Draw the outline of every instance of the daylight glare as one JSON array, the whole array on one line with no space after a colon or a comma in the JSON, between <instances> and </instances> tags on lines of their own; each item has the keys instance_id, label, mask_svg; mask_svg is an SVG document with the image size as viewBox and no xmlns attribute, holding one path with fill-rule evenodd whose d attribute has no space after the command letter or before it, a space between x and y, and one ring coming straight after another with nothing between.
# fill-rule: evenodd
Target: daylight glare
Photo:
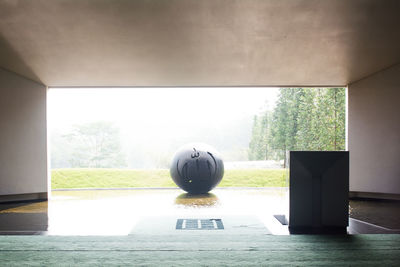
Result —
<instances>
[{"instance_id":1,"label":"daylight glare","mask_svg":"<svg viewBox=\"0 0 400 267\"><path fill-rule=\"evenodd\" d=\"M210 144L218 150L229 160L240 160L245 159L243 151L247 150L250 139L253 117L267 109L273 109L278 93L278 88L262 88L258 87L250 88L235 87L233 88L107 88L96 89L92 88L72 89L55 88L49 90L48 98L49 108L48 115L49 129L52 139L53 157L61 153L61 142L57 142L62 136L71 131L74 126L101 121L111 123L118 128L122 150L127 157L127 168L155 168L162 162L163 167L167 167L168 160L179 147L187 143L196 142L202 142ZM65 167L54 162L53 167Z\"/></svg>"}]
</instances>

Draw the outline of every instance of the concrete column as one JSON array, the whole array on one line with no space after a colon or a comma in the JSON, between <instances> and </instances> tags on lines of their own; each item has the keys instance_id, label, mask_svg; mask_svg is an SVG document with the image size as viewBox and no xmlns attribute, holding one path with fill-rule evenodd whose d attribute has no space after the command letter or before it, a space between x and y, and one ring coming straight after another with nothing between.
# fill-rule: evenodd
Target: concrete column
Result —
<instances>
[{"instance_id":1,"label":"concrete column","mask_svg":"<svg viewBox=\"0 0 400 267\"><path fill-rule=\"evenodd\" d=\"M349 138L350 164L350 191L361 192L367 192L400 195L400 65L397 65L382 71L349 85L348 92L348 98L349 126L348 130Z\"/></svg>"},{"instance_id":2,"label":"concrete column","mask_svg":"<svg viewBox=\"0 0 400 267\"><path fill-rule=\"evenodd\" d=\"M47 198L48 187L47 168L46 99L47 87L37 83L8 71L0 69L0 201L33 199L42 198Z\"/></svg>"}]
</instances>

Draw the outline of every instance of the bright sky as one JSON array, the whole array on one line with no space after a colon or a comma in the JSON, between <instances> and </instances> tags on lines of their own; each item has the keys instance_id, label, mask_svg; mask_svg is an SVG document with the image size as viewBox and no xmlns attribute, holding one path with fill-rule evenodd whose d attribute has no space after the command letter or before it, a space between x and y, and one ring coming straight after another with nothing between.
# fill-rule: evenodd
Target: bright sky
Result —
<instances>
[{"instance_id":1,"label":"bright sky","mask_svg":"<svg viewBox=\"0 0 400 267\"><path fill-rule=\"evenodd\" d=\"M152 129L161 125L173 125L196 121L211 124L222 119L233 120L247 115L254 115L265 109L266 101L272 109L278 94L278 88L266 88L254 87L250 88L236 87L234 88L114 88L101 89L89 88L84 89L58 88L49 90L48 99L48 117L50 130L68 128L72 125L82 123L102 120L115 122L120 125L125 125L129 124Z\"/></svg>"},{"instance_id":2,"label":"bright sky","mask_svg":"<svg viewBox=\"0 0 400 267\"><path fill-rule=\"evenodd\" d=\"M152 168L157 159L167 158L181 146L187 143L200 142L207 143L231 158L242 158L242 149L247 149L251 134L253 116L266 109L268 101L271 110L277 98L278 88L256 88L139 88L123 89L119 88L99 89L50 89L48 95L48 116L50 135L56 133L61 136L68 133L74 125L99 121L109 121L119 128L122 148L127 157L129 167L136 168Z\"/></svg>"}]
</instances>

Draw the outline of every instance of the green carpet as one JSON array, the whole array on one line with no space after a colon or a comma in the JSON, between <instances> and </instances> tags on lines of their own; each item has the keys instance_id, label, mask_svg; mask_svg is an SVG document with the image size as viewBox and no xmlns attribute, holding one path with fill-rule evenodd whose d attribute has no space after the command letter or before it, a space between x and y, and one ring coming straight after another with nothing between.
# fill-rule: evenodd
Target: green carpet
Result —
<instances>
[{"instance_id":1,"label":"green carpet","mask_svg":"<svg viewBox=\"0 0 400 267\"><path fill-rule=\"evenodd\" d=\"M127 265L144 266L241 266L291 265L302 266L318 265L375 266L400 266L400 235L315 236L311 235L281 236L263 235L250 237L245 235L220 236L204 235L200 233L195 235L178 234L174 235L137 235L113 237L39 236L0 236L0 266L80 266L84 265L103 266Z\"/></svg>"}]
</instances>

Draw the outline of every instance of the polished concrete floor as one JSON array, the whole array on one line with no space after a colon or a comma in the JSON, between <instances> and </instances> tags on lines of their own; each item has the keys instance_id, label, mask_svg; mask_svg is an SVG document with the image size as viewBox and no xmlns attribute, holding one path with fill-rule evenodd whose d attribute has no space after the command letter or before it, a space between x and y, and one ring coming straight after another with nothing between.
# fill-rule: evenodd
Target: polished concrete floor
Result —
<instances>
[{"instance_id":1,"label":"polished concrete floor","mask_svg":"<svg viewBox=\"0 0 400 267\"><path fill-rule=\"evenodd\" d=\"M146 189L124 190L96 190L52 191L49 201L26 203L12 203L0 204L0 234L84 235L127 235L137 233L146 233L151 234L165 232L175 232L176 219L222 219L225 227L224 234L273 234L282 235L289 234L288 228L277 220L273 215L284 215L288 213L288 188L236 189L223 189L215 189L209 194L193 197L178 189ZM398 202L350 201L350 217L357 220L350 220L349 233L391 233L393 229L400 229L400 206Z\"/></svg>"},{"instance_id":2,"label":"polished concrete floor","mask_svg":"<svg viewBox=\"0 0 400 267\"><path fill-rule=\"evenodd\" d=\"M390 229L400 229L400 201L381 200L363 199L359 200L350 200L350 217L364 221Z\"/></svg>"}]
</instances>

